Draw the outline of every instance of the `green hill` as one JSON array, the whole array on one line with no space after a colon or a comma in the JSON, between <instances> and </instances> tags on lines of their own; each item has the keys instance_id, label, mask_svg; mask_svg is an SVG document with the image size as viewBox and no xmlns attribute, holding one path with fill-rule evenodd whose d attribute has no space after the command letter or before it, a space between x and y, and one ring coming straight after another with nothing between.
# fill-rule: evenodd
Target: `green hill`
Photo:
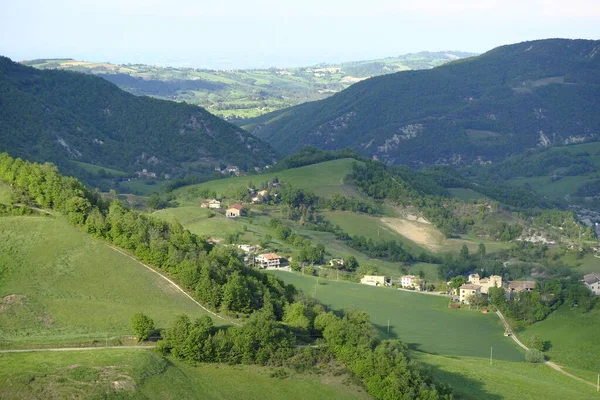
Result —
<instances>
[{"instance_id":1,"label":"green hill","mask_svg":"<svg viewBox=\"0 0 600 400\"><path fill-rule=\"evenodd\" d=\"M510 155L536 147L599 139L600 117L596 111L600 106L600 41L551 39L527 42L499 47L480 56L452 62L430 70L408 71L373 78L360 82L329 98L272 113L244 122L244 127L286 154L290 154L307 145L331 150L349 147L364 155L389 163L416 166L439 164L469 165L475 163L496 162Z\"/></svg>"},{"instance_id":2,"label":"green hill","mask_svg":"<svg viewBox=\"0 0 600 400\"><path fill-rule=\"evenodd\" d=\"M54 70L41 70L15 63L4 57L0 57L0 147L14 156L42 162L50 161L58 165L62 171L95 182L105 180L123 179L123 174L133 178L138 171L141 178L166 179L190 172L200 175L213 175L215 167L223 163L234 164L244 170L273 163L275 154L270 146L239 128L216 117L200 107L191 105L135 96L100 78L85 74ZM107 169L93 171L94 166ZM92 170L82 163L92 164Z\"/></svg>"},{"instance_id":3,"label":"green hill","mask_svg":"<svg viewBox=\"0 0 600 400\"><path fill-rule=\"evenodd\" d=\"M201 364L193 366L173 358L165 358L149 350L107 350L45 353L7 354L0 356L0 398L21 399L44 399L81 398L104 399L200 399L214 400L229 399L255 399L259 397L266 400L275 399L306 399L307 393L312 398L343 399L370 399L364 390L349 382L346 375L334 376L330 374L319 375L299 374L287 369L285 377L276 377L274 368L254 366L232 366L224 364Z\"/></svg>"},{"instance_id":4,"label":"green hill","mask_svg":"<svg viewBox=\"0 0 600 400\"><path fill-rule=\"evenodd\" d=\"M308 67L237 70L218 70L166 67L138 64L117 64L77 61L72 59L43 59L24 61L23 64L42 69L60 69L92 74L103 78L136 95L145 95L168 100L184 101L188 103L199 105L224 118L244 118L253 117L302 103L326 98L358 81L369 77L393 73L399 71L417 69L428 69L450 61L475 55L471 53L449 51L447 52L422 52L375 60L367 60L334 64L322 64Z\"/></svg>"},{"instance_id":5,"label":"green hill","mask_svg":"<svg viewBox=\"0 0 600 400\"><path fill-rule=\"evenodd\" d=\"M112 249L102 241L93 239L70 225L61 217L11 217L5 216L0 218L0 345L6 347L17 347L54 344L59 345L98 342L104 344L106 340L113 344L132 334L131 317L135 312L142 312L152 315L158 328L165 328L178 314L185 313L197 317L207 314L198 305L156 274L130 258ZM219 324L221 320L215 318L215 324Z\"/></svg>"}]
</instances>

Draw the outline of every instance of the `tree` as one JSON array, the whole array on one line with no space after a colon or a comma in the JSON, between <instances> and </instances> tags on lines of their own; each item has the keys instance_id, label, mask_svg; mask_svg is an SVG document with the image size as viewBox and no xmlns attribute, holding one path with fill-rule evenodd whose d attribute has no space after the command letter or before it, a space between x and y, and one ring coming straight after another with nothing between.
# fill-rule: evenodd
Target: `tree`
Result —
<instances>
[{"instance_id":1,"label":"tree","mask_svg":"<svg viewBox=\"0 0 600 400\"><path fill-rule=\"evenodd\" d=\"M539 335L535 334L531 336L530 336L528 340L527 341L527 346L532 349L537 349L535 350L543 351L544 349L544 343L541 339Z\"/></svg>"},{"instance_id":2,"label":"tree","mask_svg":"<svg viewBox=\"0 0 600 400\"><path fill-rule=\"evenodd\" d=\"M144 314L140 313L135 313L132 318L132 327L134 332L137 337L138 342L145 341L155 328L154 322L151 318Z\"/></svg>"},{"instance_id":3,"label":"tree","mask_svg":"<svg viewBox=\"0 0 600 400\"><path fill-rule=\"evenodd\" d=\"M469 250L465 243L463 244L460 251L459 255L460 259L465 260L467 260L469 257Z\"/></svg>"},{"instance_id":4,"label":"tree","mask_svg":"<svg viewBox=\"0 0 600 400\"><path fill-rule=\"evenodd\" d=\"M482 261L486 254L486 248L484 244L485 243L480 243L478 249L478 254L480 258Z\"/></svg>"},{"instance_id":5,"label":"tree","mask_svg":"<svg viewBox=\"0 0 600 400\"><path fill-rule=\"evenodd\" d=\"M266 234L264 237L259 240L259 245L264 248L267 248L272 239L272 237L270 234Z\"/></svg>"},{"instance_id":6,"label":"tree","mask_svg":"<svg viewBox=\"0 0 600 400\"><path fill-rule=\"evenodd\" d=\"M450 280L450 287L454 289L454 290L458 290L460 287L461 286L466 283L466 279L464 276L460 275L455 277Z\"/></svg>"},{"instance_id":7,"label":"tree","mask_svg":"<svg viewBox=\"0 0 600 400\"><path fill-rule=\"evenodd\" d=\"M528 349L526 353L526 361L532 363L539 363L544 361L545 357L542 351L535 349Z\"/></svg>"}]
</instances>

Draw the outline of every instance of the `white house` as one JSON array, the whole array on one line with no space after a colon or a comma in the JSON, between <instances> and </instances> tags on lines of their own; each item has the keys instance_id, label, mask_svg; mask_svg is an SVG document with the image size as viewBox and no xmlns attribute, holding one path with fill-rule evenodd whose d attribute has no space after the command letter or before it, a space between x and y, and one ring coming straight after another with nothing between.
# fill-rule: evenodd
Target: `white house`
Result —
<instances>
[{"instance_id":1,"label":"white house","mask_svg":"<svg viewBox=\"0 0 600 400\"><path fill-rule=\"evenodd\" d=\"M418 281L418 277L417 277L413 275L405 275L400 278L400 283L403 288L408 288L412 287L417 288L419 287Z\"/></svg>"},{"instance_id":2,"label":"white house","mask_svg":"<svg viewBox=\"0 0 600 400\"><path fill-rule=\"evenodd\" d=\"M363 284L374 286L385 286L388 284L387 280L385 276L378 276L366 275L361 279L360 283Z\"/></svg>"},{"instance_id":3,"label":"white house","mask_svg":"<svg viewBox=\"0 0 600 400\"><path fill-rule=\"evenodd\" d=\"M256 261L257 265L261 268L278 268L280 267L281 257L274 253L265 253L267 254L262 254L256 257Z\"/></svg>"},{"instance_id":4,"label":"white house","mask_svg":"<svg viewBox=\"0 0 600 400\"><path fill-rule=\"evenodd\" d=\"M595 295L600 296L600 274L598 273L592 273L584 276L584 280L583 278L584 283Z\"/></svg>"}]
</instances>

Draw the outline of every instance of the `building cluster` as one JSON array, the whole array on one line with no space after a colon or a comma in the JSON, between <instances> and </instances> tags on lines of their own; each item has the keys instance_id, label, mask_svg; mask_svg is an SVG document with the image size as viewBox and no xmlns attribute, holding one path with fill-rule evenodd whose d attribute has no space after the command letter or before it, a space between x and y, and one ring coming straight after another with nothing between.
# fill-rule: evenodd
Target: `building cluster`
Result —
<instances>
[{"instance_id":1,"label":"building cluster","mask_svg":"<svg viewBox=\"0 0 600 400\"><path fill-rule=\"evenodd\" d=\"M502 277L497 275L493 275L488 278L482 278L477 274L471 274L468 278L468 282L459 288L459 301L462 303L469 304L469 298L474 295L488 294L491 287L504 288L507 297L510 298L515 293L526 291L532 292L536 286L536 281L511 281L503 282Z\"/></svg>"}]
</instances>

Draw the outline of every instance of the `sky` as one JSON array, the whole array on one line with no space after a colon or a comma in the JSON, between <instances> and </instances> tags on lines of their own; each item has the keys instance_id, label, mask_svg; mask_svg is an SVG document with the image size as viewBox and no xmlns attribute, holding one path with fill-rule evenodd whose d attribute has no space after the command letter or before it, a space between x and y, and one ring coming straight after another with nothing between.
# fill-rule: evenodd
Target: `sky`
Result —
<instances>
[{"instance_id":1,"label":"sky","mask_svg":"<svg viewBox=\"0 0 600 400\"><path fill-rule=\"evenodd\" d=\"M600 39L600 0L331 0L305 0L299 1L269 0L0 0L0 54L18 61L39 58L74 58L79 60L120 63L137 63L219 69L286 67L313 65L319 63L371 59L422 51L457 50L481 53L500 45L545 38L573 38Z\"/></svg>"}]
</instances>

